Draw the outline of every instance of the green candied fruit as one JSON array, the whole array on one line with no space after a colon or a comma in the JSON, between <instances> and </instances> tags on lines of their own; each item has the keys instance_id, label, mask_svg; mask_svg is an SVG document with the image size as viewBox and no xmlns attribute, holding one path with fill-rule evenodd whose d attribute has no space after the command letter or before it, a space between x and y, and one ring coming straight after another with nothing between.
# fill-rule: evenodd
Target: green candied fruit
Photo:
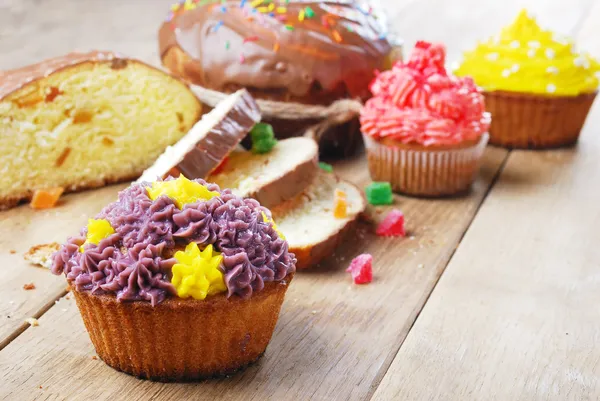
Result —
<instances>
[{"instance_id":1,"label":"green candied fruit","mask_svg":"<svg viewBox=\"0 0 600 401\"><path fill-rule=\"evenodd\" d=\"M277 140L273 138L269 138L271 139L265 139L254 142L252 148L252 152L256 154L262 154L270 152L276 145L277 144Z\"/></svg>"},{"instance_id":2,"label":"green candied fruit","mask_svg":"<svg viewBox=\"0 0 600 401\"><path fill-rule=\"evenodd\" d=\"M388 205L393 203L393 195L390 183L388 182L372 182L365 190L367 199L370 204L375 205Z\"/></svg>"},{"instance_id":3,"label":"green candied fruit","mask_svg":"<svg viewBox=\"0 0 600 401\"><path fill-rule=\"evenodd\" d=\"M270 152L277 143L272 126L270 124L262 123L257 123L253 128L250 133L251 138L252 142L252 152L257 154L261 154Z\"/></svg>"},{"instance_id":4,"label":"green candied fruit","mask_svg":"<svg viewBox=\"0 0 600 401\"><path fill-rule=\"evenodd\" d=\"M323 162L319 162L318 164L321 169L329 173L332 173L333 171L333 166L327 163Z\"/></svg>"}]
</instances>

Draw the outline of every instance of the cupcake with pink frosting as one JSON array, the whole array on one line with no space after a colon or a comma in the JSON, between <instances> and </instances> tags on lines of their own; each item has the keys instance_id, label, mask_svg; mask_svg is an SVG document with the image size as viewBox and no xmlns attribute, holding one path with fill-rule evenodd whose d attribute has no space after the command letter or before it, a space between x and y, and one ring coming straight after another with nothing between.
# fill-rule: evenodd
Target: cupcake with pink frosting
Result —
<instances>
[{"instance_id":1,"label":"cupcake with pink frosting","mask_svg":"<svg viewBox=\"0 0 600 401\"><path fill-rule=\"evenodd\" d=\"M361 112L360 121L367 152L370 173L373 180L390 182L394 191L416 196L443 196L459 194L469 190L477 174L482 155L488 140L487 132L491 119L485 108L483 95L470 78L459 78L448 73L445 67L445 49L444 45L418 42L407 62L397 62L391 70L380 73L371 84L372 97L365 105Z\"/></svg>"},{"instance_id":2,"label":"cupcake with pink frosting","mask_svg":"<svg viewBox=\"0 0 600 401\"><path fill-rule=\"evenodd\" d=\"M52 273L65 275L76 301L97 354L109 365L118 370L143 378L162 381L187 381L231 373L258 359L264 352L272 336L286 290L294 274L296 259L288 250L288 244L273 221L270 212L253 199L244 199L203 180L191 180L181 177L162 181L137 183L121 192L117 201L108 205L75 236L70 238L53 257Z\"/></svg>"}]
</instances>

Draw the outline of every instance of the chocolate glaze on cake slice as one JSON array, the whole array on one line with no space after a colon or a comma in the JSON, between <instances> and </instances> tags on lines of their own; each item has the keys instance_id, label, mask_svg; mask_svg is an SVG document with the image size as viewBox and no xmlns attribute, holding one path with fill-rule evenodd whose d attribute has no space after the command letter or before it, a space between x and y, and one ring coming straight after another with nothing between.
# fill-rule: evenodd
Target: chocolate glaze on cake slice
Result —
<instances>
[{"instance_id":1,"label":"chocolate glaze on cake slice","mask_svg":"<svg viewBox=\"0 0 600 401\"><path fill-rule=\"evenodd\" d=\"M241 141L261 118L259 107L249 93L244 88L229 96L215 107L212 111L204 115L181 140L174 145L167 148L164 152L150 168L145 171L138 181L153 181L158 178L162 179L170 175L175 176L182 174L191 179L196 178L203 178L209 175L221 162Z\"/></svg>"}]
</instances>

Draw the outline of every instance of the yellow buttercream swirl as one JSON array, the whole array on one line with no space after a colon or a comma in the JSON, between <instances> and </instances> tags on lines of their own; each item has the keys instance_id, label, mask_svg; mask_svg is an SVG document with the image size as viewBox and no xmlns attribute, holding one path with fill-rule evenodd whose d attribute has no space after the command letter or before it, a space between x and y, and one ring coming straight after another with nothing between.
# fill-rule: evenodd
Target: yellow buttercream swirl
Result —
<instances>
[{"instance_id":1,"label":"yellow buttercream swirl","mask_svg":"<svg viewBox=\"0 0 600 401\"><path fill-rule=\"evenodd\" d=\"M273 229L278 235L282 240L285 240L286 238L282 232L279 229L274 220L268 217L267 214L261 211L261 214L263 218L263 221L268 224L271 224Z\"/></svg>"},{"instance_id":2,"label":"yellow buttercream swirl","mask_svg":"<svg viewBox=\"0 0 600 401\"><path fill-rule=\"evenodd\" d=\"M455 73L459 76L471 76L477 84L487 91L504 91L562 96L571 96L594 92L599 84L597 74L600 70L600 64L586 53L578 52L572 41L562 38L550 31L541 29L535 19L529 16L523 9L514 22L502 30L500 36L479 44L475 49L464 54L464 60Z\"/></svg>"},{"instance_id":3,"label":"yellow buttercream swirl","mask_svg":"<svg viewBox=\"0 0 600 401\"><path fill-rule=\"evenodd\" d=\"M88 219L87 232L86 237L86 241L80 246L79 251L83 253L85 244L93 244L98 245L100 241L115 233L115 231L108 220L102 219Z\"/></svg>"},{"instance_id":4,"label":"yellow buttercream swirl","mask_svg":"<svg viewBox=\"0 0 600 401\"><path fill-rule=\"evenodd\" d=\"M153 182L151 187L148 187L147 192L151 200L155 200L162 195L166 195L173 200L178 208L181 209L187 204L194 203L201 200L207 201L219 195L219 193L215 191L209 191L208 188L201 184L190 180L181 175L175 180Z\"/></svg>"},{"instance_id":5,"label":"yellow buttercream swirl","mask_svg":"<svg viewBox=\"0 0 600 401\"><path fill-rule=\"evenodd\" d=\"M223 275L219 267L224 257L220 253L213 250L213 245L208 245L202 252L194 241L186 246L185 251L177 251L174 256L178 262L172 267L172 278L171 282L175 288L179 297L184 298L192 297L198 300L204 300L207 296L223 292L227 290Z\"/></svg>"}]
</instances>

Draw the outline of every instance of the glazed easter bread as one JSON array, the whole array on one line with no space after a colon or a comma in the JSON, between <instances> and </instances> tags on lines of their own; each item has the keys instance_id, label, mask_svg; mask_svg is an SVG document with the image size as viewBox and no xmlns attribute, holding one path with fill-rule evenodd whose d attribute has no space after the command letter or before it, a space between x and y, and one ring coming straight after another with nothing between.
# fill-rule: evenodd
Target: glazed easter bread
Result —
<instances>
[{"instance_id":1,"label":"glazed easter bread","mask_svg":"<svg viewBox=\"0 0 600 401\"><path fill-rule=\"evenodd\" d=\"M71 53L70 54L16 70L0 72L0 141L3 147L0 156L0 209L10 207L30 198L36 189L61 187L68 191L97 187L108 183L127 180L139 176L167 146L177 142L197 121L201 113L201 105L184 82L139 61L122 57L109 52Z\"/></svg>"}]
</instances>

